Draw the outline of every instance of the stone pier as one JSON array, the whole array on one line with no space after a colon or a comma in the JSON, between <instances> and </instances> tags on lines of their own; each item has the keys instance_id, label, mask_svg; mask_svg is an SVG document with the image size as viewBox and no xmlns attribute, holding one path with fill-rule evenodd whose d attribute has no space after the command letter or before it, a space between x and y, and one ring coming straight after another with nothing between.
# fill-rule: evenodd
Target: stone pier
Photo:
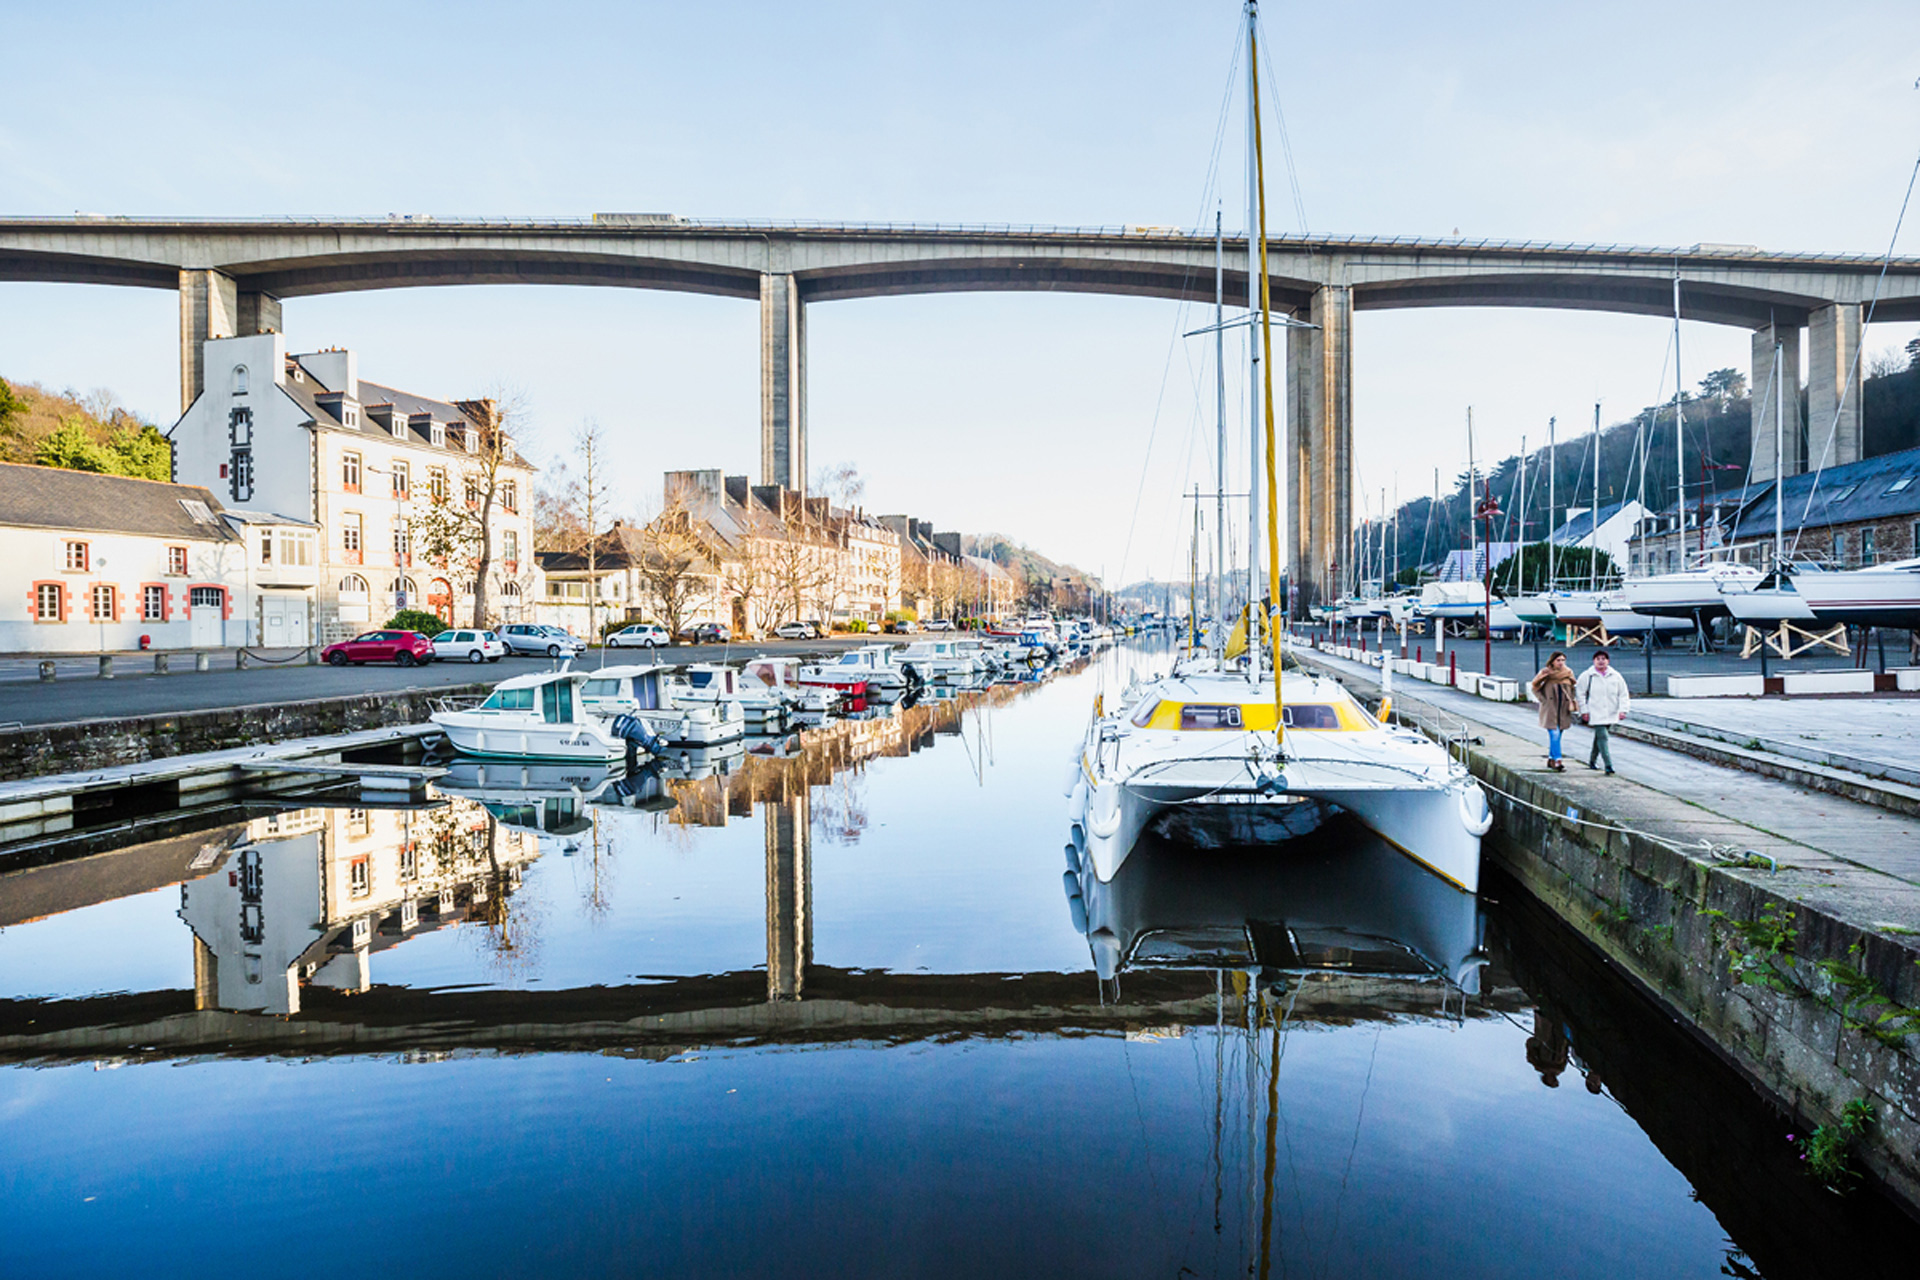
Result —
<instances>
[{"instance_id":1,"label":"stone pier","mask_svg":"<svg viewBox=\"0 0 1920 1280\"><path fill-rule=\"evenodd\" d=\"M804 492L807 485L806 431L806 370L805 307L797 280L791 273L765 272L760 279L761 337L761 483Z\"/></svg>"},{"instance_id":2,"label":"stone pier","mask_svg":"<svg viewBox=\"0 0 1920 1280\"><path fill-rule=\"evenodd\" d=\"M1861 334L1861 308L1854 304L1840 303L1815 309L1809 316L1807 352L1808 395L1807 418L1807 465L1810 469L1859 461L1863 455L1861 391L1857 381Z\"/></svg>"},{"instance_id":3,"label":"stone pier","mask_svg":"<svg viewBox=\"0 0 1920 1280\"><path fill-rule=\"evenodd\" d=\"M1337 596L1346 586L1347 544L1352 526L1352 338L1353 292L1349 286L1333 285L1314 290L1306 318L1315 328L1288 330L1287 352L1289 397L1285 400L1287 437L1283 464L1288 470L1289 573L1302 610L1320 598Z\"/></svg>"},{"instance_id":4,"label":"stone pier","mask_svg":"<svg viewBox=\"0 0 1920 1280\"><path fill-rule=\"evenodd\" d=\"M181 388L181 412L185 412L205 387L204 343L208 340L282 330L282 309L280 299L268 293L240 289L234 278L218 270L190 268L179 270Z\"/></svg>"}]
</instances>

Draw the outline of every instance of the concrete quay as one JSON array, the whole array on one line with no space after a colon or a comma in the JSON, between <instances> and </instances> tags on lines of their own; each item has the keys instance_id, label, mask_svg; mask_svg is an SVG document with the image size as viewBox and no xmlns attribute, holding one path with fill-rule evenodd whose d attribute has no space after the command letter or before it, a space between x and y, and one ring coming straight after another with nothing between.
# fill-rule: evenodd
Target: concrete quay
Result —
<instances>
[{"instance_id":1,"label":"concrete quay","mask_svg":"<svg viewBox=\"0 0 1920 1280\"><path fill-rule=\"evenodd\" d=\"M1544 738L1530 705L1493 703L1447 688L1395 680L1394 715L1456 744L1487 789L1497 818L1486 856L1802 1126L1833 1125L1848 1102L1865 1099L1877 1119L1855 1149L1859 1159L1911 1213L1920 1208L1920 819L1693 758L1646 742L1614 742L1617 777L1585 768L1586 731L1568 731L1566 774L1546 771ZM1381 693L1378 670L1302 648L1294 656L1370 699Z\"/></svg>"}]
</instances>

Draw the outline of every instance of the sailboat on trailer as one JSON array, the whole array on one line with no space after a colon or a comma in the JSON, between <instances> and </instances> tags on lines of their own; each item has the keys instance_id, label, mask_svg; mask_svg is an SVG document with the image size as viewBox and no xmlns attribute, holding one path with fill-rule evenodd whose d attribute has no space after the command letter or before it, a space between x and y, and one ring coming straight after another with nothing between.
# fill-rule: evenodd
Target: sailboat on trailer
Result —
<instances>
[{"instance_id":1,"label":"sailboat on trailer","mask_svg":"<svg viewBox=\"0 0 1920 1280\"><path fill-rule=\"evenodd\" d=\"M1477 891L1481 842L1492 817L1482 788L1444 748L1426 737L1376 719L1335 680L1282 668L1281 636L1271 608L1262 598L1256 556L1249 554L1248 611L1237 629L1243 641L1138 687L1112 709L1097 703L1067 786L1076 853L1103 883L1111 879L1149 822L1172 810L1188 819L1223 819L1233 831L1311 829L1314 809L1337 806L1463 891ZM1248 348L1253 465L1248 479L1254 548L1258 546L1263 454L1269 586L1280 585L1271 311L1260 141L1257 2L1246 4L1249 131L1249 318L1259 326Z\"/></svg>"}]
</instances>

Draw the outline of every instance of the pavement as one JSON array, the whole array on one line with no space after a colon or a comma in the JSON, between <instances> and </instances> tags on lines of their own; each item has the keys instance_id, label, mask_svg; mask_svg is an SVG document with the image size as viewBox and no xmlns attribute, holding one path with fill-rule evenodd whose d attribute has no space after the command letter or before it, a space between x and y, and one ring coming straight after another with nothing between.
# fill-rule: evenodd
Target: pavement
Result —
<instances>
[{"instance_id":1,"label":"pavement","mask_svg":"<svg viewBox=\"0 0 1920 1280\"><path fill-rule=\"evenodd\" d=\"M55 681L38 679L38 657L16 655L0 659L0 729L92 719L169 714L377 692L441 687L553 669L556 664L547 658L509 656L496 663L439 662L411 668L373 664L340 668L305 665L303 650L249 651L293 660L277 666L252 657L248 668L236 669L233 650L211 651L211 671L196 672L192 652L169 650L170 674L154 674L151 653L116 655L116 675L108 680L98 677L98 655L58 657ZM594 648L574 662L575 669L654 660L672 664L708 661L738 661L761 654L788 655L829 654L879 640L904 641L911 638L852 635L813 641L738 642L728 645L677 645L661 650Z\"/></svg>"},{"instance_id":2,"label":"pavement","mask_svg":"<svg viewBox=\"0 0 1920 1280\"><path fill-rule=\"evenodd\" d=\"M1920 819L1703 760L1650 744L1625 740L1616 735L1610 745L1618 776L1673 797L1713 815L1748 826L1854 865L1920 886ZM1416 699L1470 724L1484 725L1540 744L1539 772L1545 773L1545 739L1534 705L1497 703L1453 689L1414 681L1395 680L1395 699ZM1881 700L1825 699L1804 711L1783 700L1751 700L1744 706L1748 723L1770 734L1788 732L1789 724L1817 737L1821 712L1835 726L1846 726L1858 710ZM1325 653L1301 651L1300 658L1334 670L1353 686L1378 687L1378 670ZM1568 777L1605 778L1585 766L1591 731L1576 726L1564 735ZM1889 713L1870 712L1874 724L1891 725L1902 715L1920 721L1910 700L1885 700ZM1692 711L1705 699L1661 699L1661 712L1683 704ZM1920 728L1905 726L1906 741L1915 741Z\"/></svg>"}]
</instances>

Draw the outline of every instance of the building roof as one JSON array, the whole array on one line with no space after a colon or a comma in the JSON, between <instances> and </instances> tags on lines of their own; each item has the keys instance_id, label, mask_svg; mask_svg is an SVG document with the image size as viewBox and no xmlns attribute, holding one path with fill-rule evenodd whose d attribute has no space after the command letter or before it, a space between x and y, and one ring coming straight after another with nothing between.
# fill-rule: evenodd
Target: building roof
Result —
<instances>
[{"instance_id":1,"label":"building roof","mask_svg":"<svg viewBox=\"0 0 1920 1280\"><path fill-rule=\"evenodd\" d=\"M378 424L347 427L336 414L321 404L317 396L333 392L310 370L300 365L298 380L290 374L280 380L279 387L317 426L440 449L459 457L471 456L449 436L443 445L434 446L429 432L415 429L409 421L405 432L397 437ZM391 405L396 413L411 417L416 414L431 414L432 420L464 431L475 427L474 420L453 403L431 399L361 379L358 383L363 414L368 406ZM537 468L515 448L505 461L506 465L532 470ZM289 365L297 364L298 357L289 357Z\"/></svg>"},{"instance_id":2,"label":"building roof","mask_svg":"<svg viewBox=\"0 0 1920 1280\"><path fill-rule=\"evenodd\" d=\"M204 487L30 465L0 464L0 526L146 535L202 541L237 542L240 535L220 517L225 513L218 500Z\"/></svg>"},{"instance_id":3,"label":"building roof","mask_svg":"<svg viewBox=\"0 0 1920 1280\"><path fill-rule=\"evenodd\" d=\"M1784 528L1821 527L1920 515L1920 449L1910 449L1786 478L1782 484L1769 483L1742 508L1735 526L1734 539L1772 537L1776 494L1784 491Z\"/></svg>"},{"instance_id":4,"label":"building roof","mask_svg":"<svg viewBox=\"0 0 1920 1280\"><path fill-rule=\"evenodd\" d=\"M1593 535L1596 512L1589 510L1572 517L1551 533L1550 540L1557 545L1574 545ZM1597 514L1599 525L1603 526L1617 515L1626 505L1625 501L1608 504L1599 508Z\"/></svg>"}]
</instances>

